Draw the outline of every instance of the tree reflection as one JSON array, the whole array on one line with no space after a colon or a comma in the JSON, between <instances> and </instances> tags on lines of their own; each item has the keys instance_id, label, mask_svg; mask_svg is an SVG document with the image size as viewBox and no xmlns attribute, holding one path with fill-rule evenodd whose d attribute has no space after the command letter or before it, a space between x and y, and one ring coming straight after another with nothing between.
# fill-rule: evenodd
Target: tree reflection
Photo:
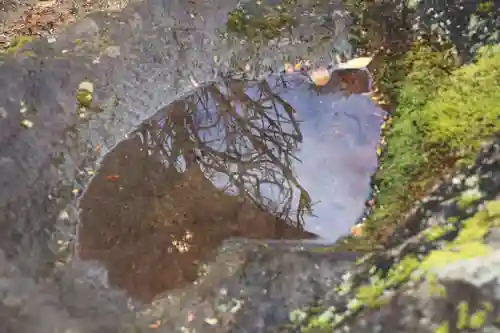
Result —
<instances>
[{"instance_id":1,"label":"tree reflection","mask_svg":"<svg viewBox=\"0 0 500 333\"><path fill-rule=\"evenodd\" d=\"M292 106L280 97L276 90L288 87L286 81L281 77L272 85L267 81L256 81L226 80L218 84L210 84L181 100L176 101L164 109L160 119L151 121L140 129L145 147L152 155L167 163L168 167L179 172L184 168L200 168L207 177L213 180L225 179L224 191L246 197L260 208L273 214L278 217L287 219L298 227L303 225L304 214L311 213L311 199L306 191L300 184L292 169L293 162L298 160L294 154L302 138L298 122L295 118ZM299 198L293 199L297 193Z\"/></svg>"},{"instance_id":2,"label":"tree reflection","mask_svg":"<svg viewBox=\"0 0 500 333\"><path fill-rule=\"evenodd\" d=\"M301 239L315 237L302 229L303 215L311 211L311 200L293 172L294 153L302 139L300 125L295 118L293 108L279 96L279 89L287 89L289 82L280 79L275 82L249 82L230 80L205 86L166 107L137 129L136 133L121 143L106 156L80 203L82 221L79 232L79 255L84 260L98 260L107 267L110 284L126 290L135 298L148 302L157 294L195 280L199 273L198 263L202 261L226 239L233 237L264 239Z\"/></svg>"}]
</instances>

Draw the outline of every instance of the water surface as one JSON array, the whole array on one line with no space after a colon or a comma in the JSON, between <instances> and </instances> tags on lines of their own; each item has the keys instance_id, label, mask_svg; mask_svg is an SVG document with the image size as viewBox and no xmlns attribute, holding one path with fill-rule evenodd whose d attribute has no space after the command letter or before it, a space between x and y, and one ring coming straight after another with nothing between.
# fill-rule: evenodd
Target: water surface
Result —
<instances>
[{"instance_id":1,"label":"water surface","mask_svg":"<svg viewBox=\"0 0 500 333\"><path fill-rule=\"evenodd\" d=\"M264 81L223 80L203 86L159 111L105 157L100 168L81 201L82 221L79 233L79 253L82 259L99 260L106 266L110 283L126 290L136 298L149 302L157 294L196 280L200 263L226 239L237 237L261 239L303 239L320 238L330 243L346 233L362 213L370 188L369 179L377 164L376 151L383 111L375 107L368 97L359 95L346 96L339 92L317 91L299 73L285 76L273 76Z\"/></svg>"}]
</instances>

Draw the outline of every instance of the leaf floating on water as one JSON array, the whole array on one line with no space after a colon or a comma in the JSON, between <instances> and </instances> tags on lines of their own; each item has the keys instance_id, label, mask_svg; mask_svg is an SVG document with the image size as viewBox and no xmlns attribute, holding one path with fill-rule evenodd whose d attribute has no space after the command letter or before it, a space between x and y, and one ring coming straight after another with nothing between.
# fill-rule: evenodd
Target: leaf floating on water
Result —
<instances>
[{"instance_id":1,"label":"leaf floating on water","mask_svg":"<svg viewBox=\"0 0 500 333\"><path fill-rule=\"evenodd\" d=\"M317 86L322 86L326 85L329 81L331 76L330 72L325 68L320 68L312 71L311 71L309 75L312 82Z\"/></svg>"},{"instance_id":2,"label":"leaf floating on water","mask_svg":"<svg viewBox=\"0 0 500 333\"><path fill-rule=\"evenodd\" d=\"M112 175L105 176L105 180L115 182L120 178L120 176L116 174Z\"/></svg>"},{"instance_id":3,"label":"leaf floating on water","mask_svg":"<svg viewBox=\"0 0 500 333\"><path fill-rule=\"evenodd\" d=\"M21 121L21 125L26 128L32 128L34 124L32 121L25 119Z\"/></svg>"}]
</instances>

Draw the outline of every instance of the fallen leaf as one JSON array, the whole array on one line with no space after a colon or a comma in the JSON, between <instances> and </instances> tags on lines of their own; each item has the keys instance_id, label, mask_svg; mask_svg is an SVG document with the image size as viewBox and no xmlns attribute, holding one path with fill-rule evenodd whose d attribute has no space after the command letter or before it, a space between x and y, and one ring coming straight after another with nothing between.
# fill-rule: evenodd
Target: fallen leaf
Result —
<instances>
[{"instance_id":1,"label":"fallen leaf","mask_svg":"<svg viewBox=\"0 0 500 333\"><path fill-rule=\"evenodd\" d=\"M363 233L363 224L357 224L351 228L351 234L356 237L358 237L362 235Z\"/></svg>"},{"instance_id":2,"label":"fallen leaf","mask_svg":"<svg viewBox=\"0 0 500 333\"><path fill-rule=\"evenodd\" d=\"M112 182L116 182L120 177L121 176L114 174L116 175L111 175L105 176L105 180L112 181Z\"/></svg>"},{"instance_id":3,"label":"fallen leaf","mask_svg":"<svg viewBox=\"0 0 500 333\"><path fill-rule=\"evenodd\" d=\"M366 68L372 62L373 58L371 57L358 57L360 58L355 58L343 63L338 64L337 68L335 68L335 70L342 69L359 69Z\"/></svg>"},{"instance_id":4,"label":"fallen leaf","mask_svg":"<svg viewBox=\"0 0 500 333\"><path fill-rule=\"evenodd\" d=\"M322 86L326 85L329 81L331 76L330 72L325 68L319 68L310 72L309 76L313 83L317 86Z\"/></svg>"}]
</instances>

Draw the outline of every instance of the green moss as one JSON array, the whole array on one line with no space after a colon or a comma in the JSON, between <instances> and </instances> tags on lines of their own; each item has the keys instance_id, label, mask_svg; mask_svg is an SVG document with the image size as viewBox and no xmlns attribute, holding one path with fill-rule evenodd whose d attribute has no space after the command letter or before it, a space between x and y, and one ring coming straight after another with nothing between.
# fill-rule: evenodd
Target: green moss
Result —
<instances>
[{"instance_id":1,"label":"green moss","mask_svg":"<svg viewBox=\"0 0 500 333\"><path fill-rule=\"evenodd\" d=\"M488 214L488 216L494 219L496 219L500 218L500 200L497 200L493 201L489 201L485 203L486 210Z\"/></svg>"},{"instance_id":2,"label":"green moss","mask_svg":"<svg viewBox=\"0 0 500 333\"><path fill-rule=\"evenodd\" d=\"M492 249L489 247L479 242L474 242L456 246L448 246L446 249L433 251L422 263L421 268L422 270L427 271L435 268L439 268L458 261L474 258L480 256L484 256L491 253Z\"/></svg>"},{"instance_id":3,"label":"green moss","mask_svg":"<svg viewBox=\"0 0 500 333\"><path fill-rule=\"evenodd\" d=\"M90 107L93 98L91 93L85 90L78 90L76 94L76 96L77 104L81 107Z\"/></svg>"},{"instance_id":4,"label":"green moss","mask_svg":"<svg viewBox=\"0 0 500 333\"><path fill-rule=\"evenodd\" d=\"M27 44L32 42L36 39L34 36L18 36L14 38L14 39L6 49L5 52L8 53L14 53L18 51L18 50L22 50Z\"/></svg>"},{"instance_id":5,"label":"green moss","mask_svg":"<svg viewBox=\"0 0 500 333\"><path fill-rule=\"evenodd\" d=\"M459 329L464 329L466 328L468 324L469 312L469 307L467 302L463 301L462 301L458 304L457 309L457 320L456 327Z\"/></svg>"},{"instance_id":6,"label":"green moss","mask_svg":"<svg viewBox=\"0 0 500 333\"><path fill-rule=\"evenodd\" d=\"M475 202L481 199L481 194L479 193L474 192L466 191L460 197L457 202L457 206L462 209L465 209L469 207Z\"/></svg>"},{"instance_id":7,"label":"green moss","mask_svg":"<svg viewBox=\"0 0 500 333\"><path fill-rule=\"evenodd\" d=\"M86 108L90 107L93 100L94 85L91 82L87 81L82 81L79 85L79 86L76 93L76 97L77 103L80 108Z\"/></svg>"},{"instance_id":8,"label":"green moss","mask_svg":"<svg viewBox=\"0 0 500 333\"><path fill-rule=\"evenodd\" d=\"M445 225L435 225L429 228L424 232L427 240L429 241L433 241L437 240L441 238L451 231L455 230L455 226L452 224L447 224Z\"/></svg>"},{"instance_id":9,"label":"green moss","mask_svg":"<svg viewBox=\"0 0 500 333\"><path fill-rule=\"evenodd\" d=\"M497 88L500 84L500 46L483 48L478 54L476 63L456 69L450 51L444 46L440 49L419 41L401 62L401 70L406 73L405 78L401 85L397 108L393 118L393 125L386 138L388 144L385 155L380 159L380 167L373 178L380 191L377 199L379 205L367 221L367 231L374 235L385 229L381 225L392 224L400 219L417 199L421 198L447 168L452 168L459 161L470 163L480 144L490 135L500 130L500 92ZM460 204L466 206L475 201L479 196L468 196L460 199Z\"/></svg>"},{"instance_id":10,"label":"green moss","mask_svg":"<svg viewBox=\"0 0 500 333\"><path fill-rule=\"evenodd\" d=\"M491 226L490 221L490 216L486 210L475 213L475 215L463 222L461 229L457 237L451 242L445 245L442 249L433 251L422 261L421 268L424 271L428 271L434 268L442 267L454 262L475 257L482 256L489 254L492 250L491 248L483 243L483 239L488 233Z\"/></svg>"},{"instance_id":11,"label":"green moss","mask_svg":"<svg viewBox=\"0 0 500 333\"><path fill-rule=\"evenodd\" d=\"M457 319L456 328L460 330L471 329L479 329L483 327L486 323L489 314L492 310L492 304L483 304L483 309L474 312L471 315L468 303L462 300L457 307Z\"/></svg>"},{"instance_id":12,"label":"green moss","mask_svg":"<svg viewBox=\"0 0 500 333\"><path fill-rule=\"evenodd\" d=\"M430 290L430 296L437 297L446 297L446 288L441 284L439 282L437 278L434 274L430 273L429 273L427 277L427 281L429 285Z\"/></svg>"},{"instance_id":13,"label":"green moss","mask_svg":"<svg viewBox=\"0 0 500 333\"><path fill-rule=\"evenodd\" d=\"M430 144L446 144L446 148L452 151L463 151L465 155L475 152L484 138L496 132L500 127L500 92L496 88L500 83L500 46L482 48L477 58L477 62L459 69L454 72L453 76L440 87L435 99L424 107L421 113L426 123L426 138Z\"/></svg>"},{"instance_id":14,"label":"green moss","mask_svg":"<svg viewBox=\"0 0 500 333\"><path fill-rule=\"evenodd\" d=\"M367 306L373 308L378 307L386 303L387 299L382 298L385 291L398 286L409 279L412 273L419 267L420 263L416 257L412 255L408 255L397 264L394 265L388 272L385 278L381 278L376 275L371 279L371 283L362 285L357 288L355 299L359 301L360 305Z\"/></svg>"},{"instance_id":15,"label":"green moss","mask_svg":"<svg viewBox=\"0 0 500 333\"><path fill-rule=\"evenodd\" d=\"M282 34L284 30L291 28L295 23L295 18L293 15L293 10L296 5L296 0L282 0L275 6L264 6L257 2L248 5L255 7L251 9L243 6L229 13L229 17L226 26L226 30L240 38L248 39L255 43L264 42L277 38Z\"/></svg>"},{"instance_id":16,"label":"green moss","mask_svg":"<svg viewBox=\"0 0 500 333\"><path fill-rule=\"evenodd\" d=\"M469 327L472 329L478 329L484 326L488 315L486 311L484 310L480 310L482 311L478 311L471 315L470 319L469 320Z\"/></svg>"},{"instance_id":17,"label":"green moss","mask_svg":"<svg viewBox=\"0 0 500 333\"><path fill-rule=\"evenodd\" d=\"M443 322L439 325L439 327L433 332L438 333L448 333L449 331L449 322L447 321Z\"/></svg>"}]
</instances>

